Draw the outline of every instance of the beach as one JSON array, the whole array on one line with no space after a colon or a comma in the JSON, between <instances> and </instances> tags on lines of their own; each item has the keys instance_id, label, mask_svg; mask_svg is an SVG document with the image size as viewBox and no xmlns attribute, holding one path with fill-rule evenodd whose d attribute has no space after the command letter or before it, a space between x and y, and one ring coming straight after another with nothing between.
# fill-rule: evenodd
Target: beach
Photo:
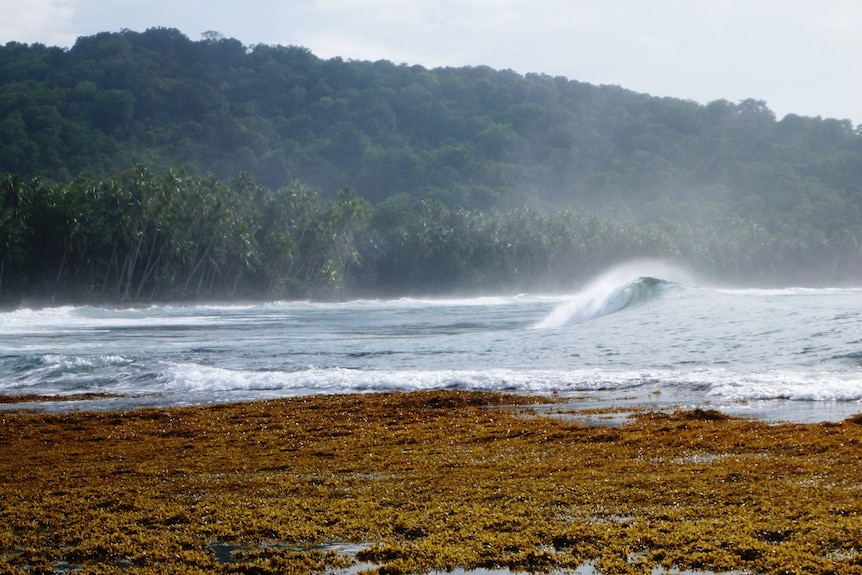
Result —
<instances>
[{"instance_id":1,"label":"beach","mask_svg":"<svg viewBox=\"0 0 862 575\"><path fill-rule=\"evenodd\" d=\"M651 573L698 571L718 573L862 573L862 417L823 423L783 423L731 417L710 409L664 412L626 408L622 419L613 406L580 411L572 399L555 406L553 398L465 391L324 395L218 405L96 412L42 413L10 410L0 414L0 499L0 573L294 573L374 571L387 574L476 569L542 572Z\"/></svg>"}]
</instances>

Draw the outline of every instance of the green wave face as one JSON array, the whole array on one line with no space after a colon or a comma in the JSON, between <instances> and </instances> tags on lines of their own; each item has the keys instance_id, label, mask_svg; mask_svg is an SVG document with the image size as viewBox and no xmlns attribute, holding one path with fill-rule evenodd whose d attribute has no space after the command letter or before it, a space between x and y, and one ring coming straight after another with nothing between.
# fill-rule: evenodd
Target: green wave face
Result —
<instances>
[{"instance_id":1,"label":"green wave face","mask_svg":"<svg viewBox=\"0 0 862 575\"><path fill-rule=\"evenodd\" d=\"M660 296L670 284L664 280L652 277L641 277L615 289L610 293L601 309L602 313L596 317L617 312L630 307L642 304Z\"/></svg>"},{"instance_id":2,"label":"green wave face","mask_svg":"<svg viewBox=\"0 0 862 575\"><path fill-rule=\"evenodd\" d=\"M641 305L662 295L672 283L665 280L649 276L643 276L632 280L614 284L602 284L584 292L577 294L572 300L556 309L536 327L560 327L574 325L619 312L628 308Z\"/></svg>"}]
</instances>

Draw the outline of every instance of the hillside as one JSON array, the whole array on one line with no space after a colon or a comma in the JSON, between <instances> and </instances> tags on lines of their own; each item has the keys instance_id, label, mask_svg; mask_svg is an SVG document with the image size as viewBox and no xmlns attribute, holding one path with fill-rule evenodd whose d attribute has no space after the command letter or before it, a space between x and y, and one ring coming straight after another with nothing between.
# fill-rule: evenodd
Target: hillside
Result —
<instances>
[{"instance_id":1,"label":"hillside","mask_svg":"<svg viewBox=\"0 0 862 575\"><path fill-rule=\"evenodd\" d=\"M611 260L644 255L678 260L714 277L763 281L850 281L862 261L862 133L847 121L790 115L778 120L763 101L697 103L636 93L614 86L596 86L569 79L479 67L430 69L381 61L322 60L302 47L248 45L213 34L194 42L175 29L158 29L81 37L70 50L11 42L0 48L0 173L7 173L0 211L7 290L56 292L66 275L87 272L86 293L103 298L92 277L102 274L113 254L80 253L78 267L69 269L70 250L93 250L94 238L71 243L68 208L46 207L46 187L67 203L83 179L116 191L135 169L161 183L175 174L199 195L204 182L230 190L238 177L257 199L282 197L287 189L310 190L319 218L347 196L365 203L353 232L308 277L319 277L331 262L339 286L391 292L522 285L538 257L543 280L564 287ZM259 279L266 262L248 256L243 269L255 268L252 294L308 294L317 280L303 279L301 289L271 290L294 279ZM171 247L177 269L202 269L212 256L199 240L188 239L185 248ZM142 286L134 292L188 297L188 286L205 278L174 280L187 287L179 292ZM258 218L240 211L258 244L269 234ZM418 237L423 218L439 228L435 248ZM66 210L48 233L37 225L52 209ZM398 252L418 258L414 243L424 241L426 259L395 264ZM213 286L229 276L223 263L213 265ZM22 272L22 261L32 262L41 244L40 269ZM362 274L345 283L347 261ZM100 250L117 250L116 242L104 236ZM136 299L123 288L111 298ZM519 251L512 246L527 241L539 244ZM588 224L602 230L601 238L587 231ZM142 215L126 214L146 229ZM550 253L574 245L567 255ZM466 237L454 241L455 228ZM140 271L150 281L157 273Z\"/></svg>"}]
</instances>

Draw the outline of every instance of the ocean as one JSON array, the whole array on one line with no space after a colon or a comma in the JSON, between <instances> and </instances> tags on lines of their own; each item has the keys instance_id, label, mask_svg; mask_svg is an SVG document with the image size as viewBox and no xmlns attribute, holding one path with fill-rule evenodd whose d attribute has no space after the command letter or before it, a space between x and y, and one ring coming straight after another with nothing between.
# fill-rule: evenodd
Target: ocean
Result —
<instances>
[{"instance_id":1,"label":"ocean","mask_svg":"<svg viewBox=\"0 0 862 575\"><path fill-rule=\"evenodd\" d=\"M449 389L554 395L580 407L702 408L778 421L837 421L862 411L862 288L823 288L743 289L706 285L668 265L638 264L613 269L570 293L422 299L362 300L332 303L288 302L111 307L71 306L13 310L0 313L0 396L70 396L68 401L14 400L0 404L0 409L102 410L206 404L320 394ZM111 395L83 400L71 397L82 392Z\"/></svg>"}]
</instances>

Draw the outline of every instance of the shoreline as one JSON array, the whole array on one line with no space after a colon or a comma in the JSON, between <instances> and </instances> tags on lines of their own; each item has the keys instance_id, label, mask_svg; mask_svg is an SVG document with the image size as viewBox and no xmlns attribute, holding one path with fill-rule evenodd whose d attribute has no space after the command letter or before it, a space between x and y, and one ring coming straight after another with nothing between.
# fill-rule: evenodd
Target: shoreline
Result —
<instances>
[{"instance_id":1,"label":"shoreline","mask_svg":"<svg viewBox=\"0 0 862 575\"><path fill-rule=\"evenodd\" d=\"M568 413L602 417L602 410L574 410L549 398L479 392L442 391L314 396L242 403L105 412L0 412L0 498L0 572L96 570L121 573L185 570L190 573L271 573L366 568L390 575L477 568L544 572L593 568L598 573L642 573L645 569L772 573L794 569L807 573L857 573L862 567L862 417L818 424L776 423L730 417L715 410L638 411L616 426L584 424L575 418L545 417L543 412L562 407Z\"/></svg>"},{"instance_id":2,"label":"shoreline","mask_svg":"<svg viewBox=\"0 0 862 575\"><path fill-rule=\"evenodd\" d=\"M659 393L633 395L630 390L579 391L570 393L532 394L548 405L542 409L549 411L571 411L583 414L613 412L618 415L581 417L582 423L590 420L593 424L620 425L632 414L646 412L669 412L702 409L716 410L728 416L770 423L837 423L862 413L862 400L803 400L779 398L744 400L705 400L697 396L666 399ZM361 395L393 392L379 391L330 393L252 398L244 397L186 401L179 404L160 393L129 394L94 392L51 394L0 394L0 414L22 412L42 413L91 412L123 412L144 409L166 409L241 404L296 399L334 395ZM530 396L521 392L495 391L474 391L491 395ZM463 393L474 393L470 390L456 390ZM399 393L423 393L417 390Z\"/></svg>"}]
</instances>

